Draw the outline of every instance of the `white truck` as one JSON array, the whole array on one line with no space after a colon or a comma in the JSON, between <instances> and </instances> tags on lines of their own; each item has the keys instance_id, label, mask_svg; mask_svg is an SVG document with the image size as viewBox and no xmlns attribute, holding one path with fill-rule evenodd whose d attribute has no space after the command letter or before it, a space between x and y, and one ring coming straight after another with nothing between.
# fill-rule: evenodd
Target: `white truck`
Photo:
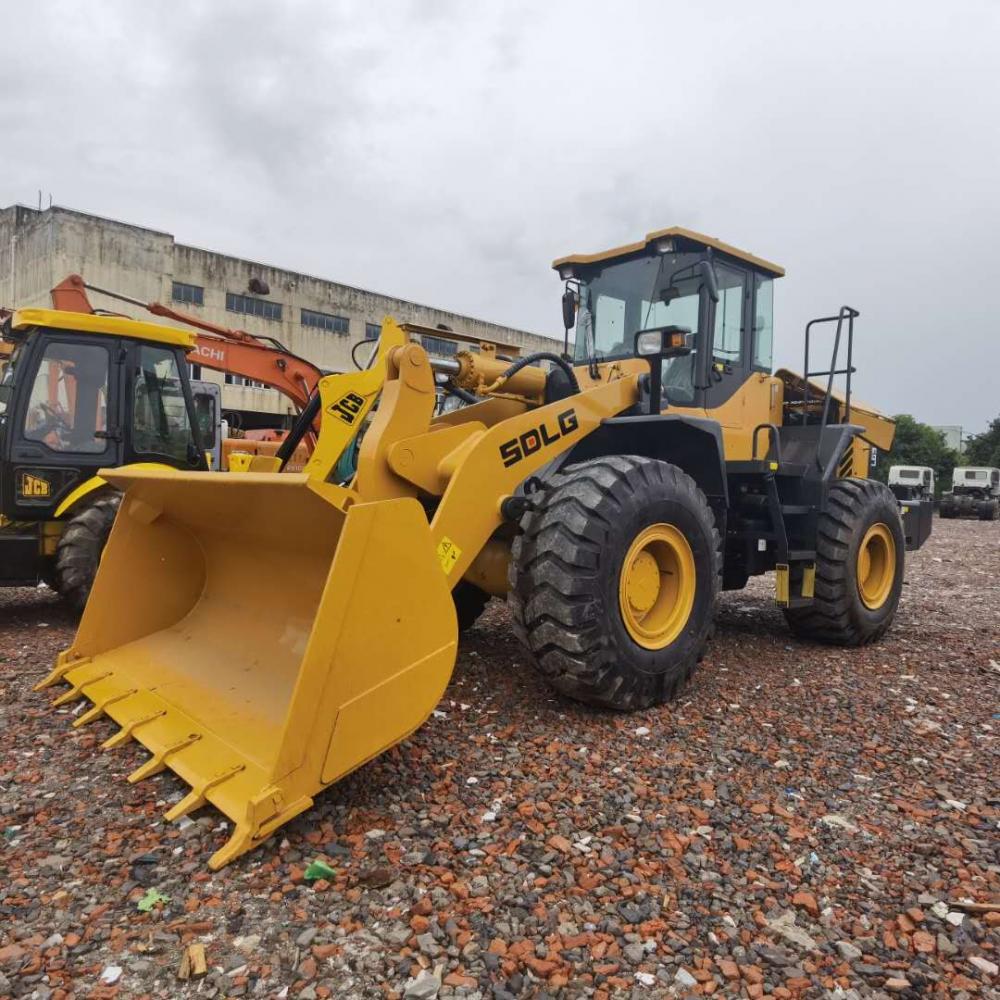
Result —
<instances>
[{"instance_id":1,"label":"white truck","mask_svg":"<svg viewBox=\"0 0 1000 1000\"><path fill-rule=\"evenodd\" d=\"M933 469L929 467L902 465L892 465L889 471L888 484L893 493L901 500L926 500L933 501L935 496L935 474Z\"/></svg>"},{"instance_id":2,"label":"white truck","mask_svg":"<svg viewBox=\"0 0 1000 1000\"><path fill-rule=\"evenodd\" d=\"M977 517L981 520L990 521L996 520L1000 511L1000 468L982 467L955 467L953 475L953 489L943 495L940 505L940 514L942 518Z\"/></svg>"}]
</instances>

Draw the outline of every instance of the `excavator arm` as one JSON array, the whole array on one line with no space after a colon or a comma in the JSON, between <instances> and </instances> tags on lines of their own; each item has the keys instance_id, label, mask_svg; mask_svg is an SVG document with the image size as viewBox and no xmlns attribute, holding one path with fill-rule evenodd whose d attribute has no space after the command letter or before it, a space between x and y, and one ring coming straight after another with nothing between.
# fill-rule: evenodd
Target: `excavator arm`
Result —
<instances>
[{"instance_id":1,"label":"excavator arm","mask_svg":"<svg viewBox=\"0 0 1000 1000\"><path fill-rule=\"evenodd\" d=\"M276 389L292 401L297 410L302 410L325 374L317 366L291 352L276 340L258 337L245 331L222 326L157 302L146 302L89 284L79 275L70 275L52 289L51 296L54 308L65 311L88 313L96 312L86 292L90 290L143 308L152 314L200 330L190 358L193 362L214 370L244 377Z\"/></svg>"}]
</instances>

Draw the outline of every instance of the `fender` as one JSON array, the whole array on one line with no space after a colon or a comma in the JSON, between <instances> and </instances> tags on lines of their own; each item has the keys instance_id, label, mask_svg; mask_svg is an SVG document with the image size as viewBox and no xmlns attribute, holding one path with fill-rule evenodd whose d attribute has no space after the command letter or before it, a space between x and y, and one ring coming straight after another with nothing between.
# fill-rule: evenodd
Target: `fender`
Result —
<instances>
[{"instance_id":1,"label":"fender","mask_svg":"<svg viewBox=\"0 0 1000 1000\"><path fill-rule=\"evenodd\" d=\"M633 454L669 462L676 465L693 478L713 506L723 510L728 504L728 491L721 426L714 420L677 414L664 413L655 415L618 416L605 419L599 427L558 459L554 469L606 455Z\"/></svg>"},{"instance_id":2,"label":"fender","mask_svg":"<svg viewBox=\"0 0 1000 1000\"><path fill-rule=\"evenodd\" d=\"M83 499L97 490L110 486L107 480L99 475L94 475L75 488L63 499L54 512L53 519L60 519L79 503ZM123 467L133 469L166 469L172 471L177 471L172 467L162 463L136 463Z\"/></svg>"}]
</instances>

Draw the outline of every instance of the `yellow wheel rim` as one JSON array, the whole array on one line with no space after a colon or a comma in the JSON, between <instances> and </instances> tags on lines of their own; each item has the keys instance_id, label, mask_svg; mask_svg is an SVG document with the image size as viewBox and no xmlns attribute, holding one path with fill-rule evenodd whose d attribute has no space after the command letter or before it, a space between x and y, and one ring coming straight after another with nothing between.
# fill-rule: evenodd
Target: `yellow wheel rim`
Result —
<instances>
[{"instance_id":1,"label":"yellow wheel rim","mask_svg":"<svg viewBox=\"0 0 1000 1000\"><path fill-rule=\"evenodd\" d=\"M691 614L696 592L696 569L691 547L682 532L671 524L659 523L646 527L633 541L623 561L619 584L619 604L625 627L634 641L644 648L654 650L668 646L681 634Z\"/></svg>"},{"instance_id":2,"label":"yellow wheel rim","mask_svg":"<svg viewBox=\"0 0 1000 1000\"><path fill-rule=\"evenodd\" d=\"M883 606L891 593L895 578L896 566L896 546L892 533L886 524L879 522L870 527L862 540L857 556L857 576L859 592L863 602L870 610L875 610Z\"/></svg>"}]
</instances>

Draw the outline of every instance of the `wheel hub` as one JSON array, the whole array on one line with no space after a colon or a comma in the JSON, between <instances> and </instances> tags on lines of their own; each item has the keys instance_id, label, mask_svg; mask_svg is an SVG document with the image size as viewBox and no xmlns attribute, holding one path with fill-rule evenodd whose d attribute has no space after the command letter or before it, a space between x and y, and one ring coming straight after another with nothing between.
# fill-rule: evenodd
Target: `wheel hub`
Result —
<instances>
[{"instance_id":1,"label":"wheel hub","mask_svg":"<svg viewBox=\"0 0 1000 1000\"><path fill-rule=\"evenodd\" d=\"M658 523L643 529L629 547L622 565L619 583L619 601L623 622L632 639L642 647L653 650L664 648L676 640L683 631L692 611L696 589L696 571L691 547L683 533L673 525Z\"/></svg>"},{"instance_id":2,"label":"wheel hub","mask_svg":"<svg viewBox=\"0 0 1000 1000\"><path fill-rule=\"evenodd\" d=\"M895 541L890 530L886 524L880 522L870 526L864 536L858 551L857 566L857 576L859 593L862 601L868 609L875 610L883 606L889 597L894 584L896 567L896 552Z\"/></svg>"}]
</instances>

